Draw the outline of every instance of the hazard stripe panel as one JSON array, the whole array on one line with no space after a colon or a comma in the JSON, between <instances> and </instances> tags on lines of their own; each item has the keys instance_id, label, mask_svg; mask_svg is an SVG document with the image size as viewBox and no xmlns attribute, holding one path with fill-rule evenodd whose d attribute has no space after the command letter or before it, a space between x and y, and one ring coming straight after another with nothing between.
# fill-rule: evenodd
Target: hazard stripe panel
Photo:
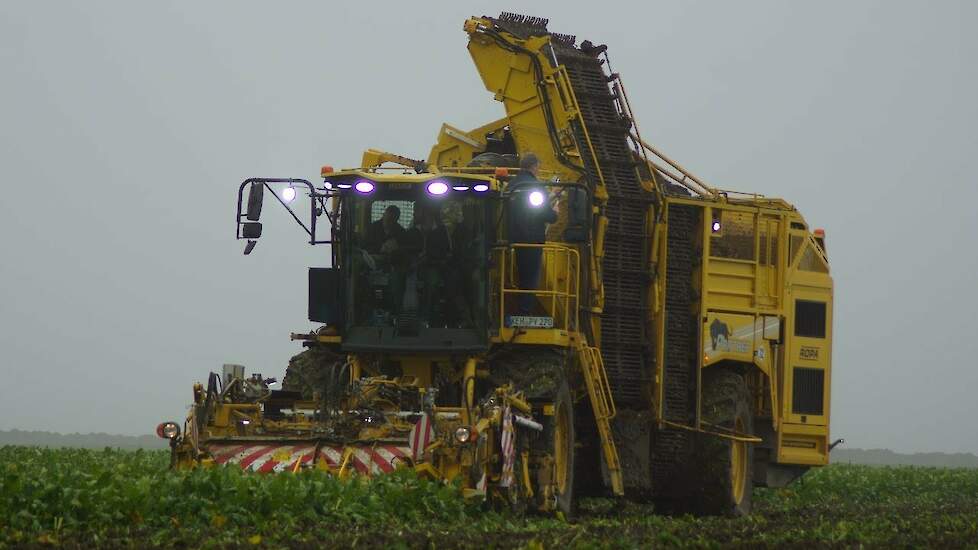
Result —
<instances>
[{"instance_id":1,"label":"hazard stripe panel","mask_svg":"<svg viewBox=\"0 0 978 550\"><path fill-rule=\"evenodd\" d=\"M293 445L281 444L256 444L214 443L204 446L216 463L223 465L237 465L245 470L262 473L274 473L294 470L298 462L306 466L312 462L316 447L314 443L301 443ZM348 468L361 474L372 475L391 472L412 453L410 446L384 445L375 446L352 446ZM338 467L342 463L345 451L343 446L323 445L319 451L319 458L325 460L330 467Z\"/></svg>"}]
</instances>

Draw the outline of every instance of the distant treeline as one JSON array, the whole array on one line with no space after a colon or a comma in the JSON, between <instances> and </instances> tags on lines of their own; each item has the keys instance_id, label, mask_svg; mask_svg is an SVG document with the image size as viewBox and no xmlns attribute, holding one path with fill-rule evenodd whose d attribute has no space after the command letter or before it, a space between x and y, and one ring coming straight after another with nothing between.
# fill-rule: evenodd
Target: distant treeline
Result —
<instances>
[{"instance_id":1,"label":"distant treeline","mask_svg":"<svg viewBox=\"0 0 978 550\"><path fill-rule=\"evenodd\" d=\"M0 445L40 446L45 447L69 447L99 449L106 447L125 449L167 449L167 443L154 435L131 436L100 433L78 434L62 434L42 431L0 430ZM831 463L846 464L879 465L901 465L964 468L978 468L978 456L968 453L925 453L903 454L883 449L860 449L838 448L831 453Z\"/></svg>"},{"instance_id":2,"label":"distant treeline","mask_svg":"<svg viewBox=\"0 0 978 550\"><path fill-rule=\"evenodd\" d=\"M107 447L132 450L137 449L164 449L168 447L167 442L154 435L131 436L102 433L75 434L63 434L40 431L28 431L16 430L4 431L0 430L0 445L11 445L53 447L66 447L98 449Z\"/></svg>"}]
</instances>

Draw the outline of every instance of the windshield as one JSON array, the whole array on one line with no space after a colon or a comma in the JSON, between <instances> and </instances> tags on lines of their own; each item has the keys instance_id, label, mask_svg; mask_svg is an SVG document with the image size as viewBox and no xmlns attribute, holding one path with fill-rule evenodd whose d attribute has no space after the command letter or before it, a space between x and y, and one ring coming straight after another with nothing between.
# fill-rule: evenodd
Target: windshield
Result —
<instances>
[{"instance_id":1,"label":"windshield","mask_svg":"<svg viewBox=\"0 0 978 550\"><path fill-rule=\"evenodd\" d=\"M423 337L425 332L451 330L486 331L487 203L485 199L461 193L436 198L416 190L390 190L381 188L369 196L352 196L346 201L345 224L346 241L349 245L346 265L349 272L348 310L350 327L378 327L391 329L371 332L386 335L381 338Z\"/></svg>"}]
</instances>

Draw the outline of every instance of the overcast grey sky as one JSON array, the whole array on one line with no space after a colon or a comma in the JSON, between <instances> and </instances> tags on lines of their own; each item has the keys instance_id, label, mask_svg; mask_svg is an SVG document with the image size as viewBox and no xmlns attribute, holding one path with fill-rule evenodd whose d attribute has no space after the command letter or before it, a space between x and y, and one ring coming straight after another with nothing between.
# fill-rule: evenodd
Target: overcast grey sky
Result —
<instances>
[{"instance_id":1,"label":"overcast grey sky","mask_svg":"<svg viewBox=\"0 0 978 550\"><path fill-rule=\"evenodd\" d=\"M466 16L510 10L551 18L550 29L608 45L614 68L623 75L644 136L716 186L780 195L798 206L813 227L825 227L836 289L832 432L857 447L978 452L978 320L978 262L975 163L978 141L977 2L541 2L522 9L512 2L486 3L78 2L0 2L0 165L4 177L0 210L0 428L146 434L161 420L183 418L193 382L230 361L280 377L288 358L299 349L287 333L311 327L305 319L306 266L324 264L328 248L307 246L299 229L276 211L266 216L266 236L253 255L245 258L233 238L234 194L240 180L254 175L316 178L320 164L355 166L368 146L424 158L443 121L467 129L501 116L501 106L486 93L468 55L461 26Z\"/></svg>"}]
</instances>

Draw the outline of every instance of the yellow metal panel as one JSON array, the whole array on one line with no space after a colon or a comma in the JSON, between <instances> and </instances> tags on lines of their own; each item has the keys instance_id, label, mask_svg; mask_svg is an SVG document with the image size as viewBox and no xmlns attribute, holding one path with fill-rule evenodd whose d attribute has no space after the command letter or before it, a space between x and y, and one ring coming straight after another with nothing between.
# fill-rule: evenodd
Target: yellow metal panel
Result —
<instances>
[{"instance_id":1,"label":"yellow metal panel","mask_svg":"<svg viewBox=\"0 0 978 550\"><path fill-rule=\"evenodd\" d=\"M753 362L755 340L758 329L753 316L746 315L719 313L708 313L703 328L703 342L704 364L710 364L723 360L733 360L749 363Z\"/></svg>"}]
</instances>

